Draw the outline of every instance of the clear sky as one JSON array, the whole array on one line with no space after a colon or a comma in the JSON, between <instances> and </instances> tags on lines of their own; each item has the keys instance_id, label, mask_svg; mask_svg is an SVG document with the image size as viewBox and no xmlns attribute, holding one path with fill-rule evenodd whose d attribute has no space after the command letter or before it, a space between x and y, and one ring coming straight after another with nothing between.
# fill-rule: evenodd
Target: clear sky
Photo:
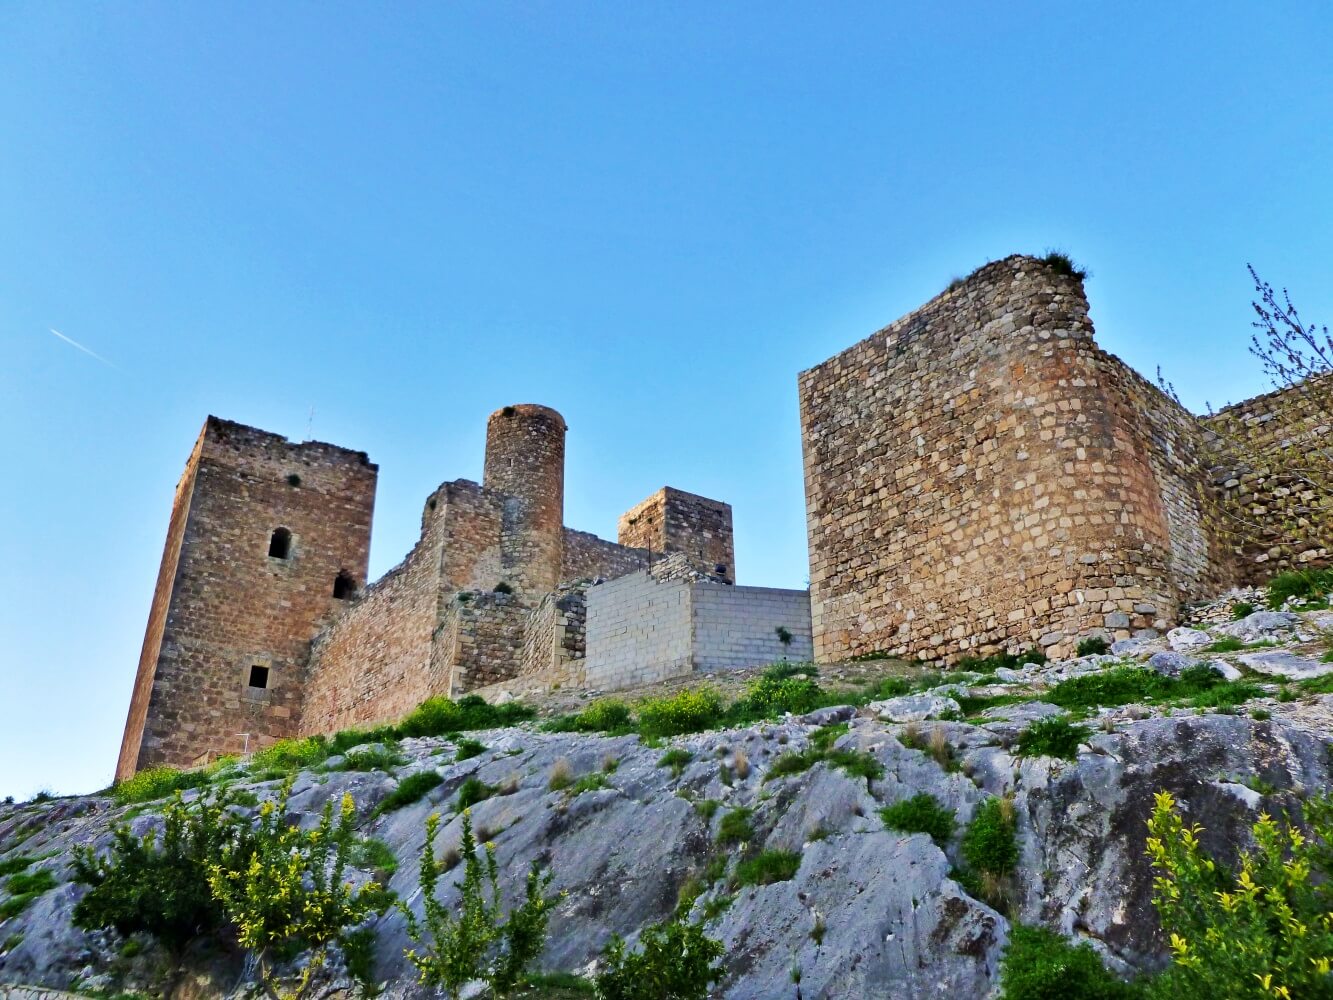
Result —
<instances>
[{"instance_id":1,"label":"clear sky","mask_svg":"<svg viewBox=\"0 0 1333 1000\"><path fill-rule=\"evenodd\" d=\"M377 577L411 548L424 496L444 479L480 478L485 416L508 402L554 405L569 421L566 511L569 525L613 537L617 514L665 483L734 505L739 583L801 587L807 572L795 374L869 334L990 258L1063 247L1094 273L1087 285L1100 343L1150 375L1160 363L1192 406L1241 399L1266 388L1247 357L1251 261L1310 315L1333 323L1333 9L1326 3L1055 4L111 3L9 2L0 5L0 554L7 572L0 602L0 795L84 791L107 785L113 769L176 480L209 412L295 437L314 437L368 452L381 468L371 567Z\"/></svg>"}]
</instances>

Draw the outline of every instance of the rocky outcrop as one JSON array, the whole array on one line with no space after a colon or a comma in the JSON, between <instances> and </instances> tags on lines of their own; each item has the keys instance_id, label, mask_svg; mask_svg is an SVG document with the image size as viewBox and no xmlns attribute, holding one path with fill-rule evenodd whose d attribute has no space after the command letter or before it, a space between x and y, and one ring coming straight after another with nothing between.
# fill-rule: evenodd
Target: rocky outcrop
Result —
<instances>
[{"instance_id":1,"label":"rocky outcrop","mask_svg":"<svg viewBox=\"0 0 1333 1000\"><path fill-rule=\"evenodd\" d=\"M831 709L734 730L701 733L668 741L693 756L678 772L659 763L665 750L634 737L558 734L527 727L473 733L487 751L460 763L448 739L404 740L398 748L407 763L384 772L308 771L299 774L289 806L296 821L312 822L324 803L349 792L364 818L408 775L429 768L443 779L423 800L362 822L361 833L383 840L400 862L389 886L418 913L417 865L429 813L445 816L437 846L441 856L456 849L462 831L456 793L473 776L499 790L471 810L475 826L494 842L507 887L516 890L532 858L554 871L553 889L566 892L555 912L542 969L589 972L613 933L629 936L675 912L685 887L727 868L693 903L691 912L725 948L728 975L716 995L737 1000L795 996L794 970L799 970L801 997L984 997L994 992L1011 921L1042 924L1090 942L1123 974L1155 968L1163 959L1143 841L1155 791L1168 788L1203 828L1206 848L1232 858L1260 810L1297 812L1305 794L1332 785L1333 695L1305 693L1291 701L1265 696L1230 714L1139 705L1109 707L1094 715L1076 760L1018 756L1015 739L1029 722L1062 711L1038 698L1052 684L1169 652L1166 640L1137 640L1133 650L976 676L924 693L922 704ZM143 989L154 982L152 953L124 958L114 934L76 931L69 917L82 889L68 882L71 847L108 842L108 824L127 813L107 797L91 796L0 809L0 859L22 853L40 857L61 883L0 927L0 981L65 989L76 984ZM953 874L962 862L958 835L941 847L925 835L888 830L878 810L923 791L932 794L965 825L990 795L1012 798L1020 856L1005 914L969 894ZM773 766L786 753L808 749L818 727L844 718L850 724L832 748L870 755L884 772L872 780L848 774L826 760L794 774ZM392 997L424 997L402 952L408 942L402 915L392 910L378 921L378 972ZM248 988L248 971L240 954L200 954L178 995L237 995ZM762 850L794 852L800 860L790 879L740 888L732 884L736 859ZM604 786L580 794L548 788L556 766L580 776L603 775ZM719 828L730 810L750 809L748 842L718 844ZM1005 693L1011 700L961 720L971 698ZM260 799L277 785L240 781ZM133 821L140 830L155 824L151 807ZM947 746L947 755L912 748L932 741ZM1333 671L1306 650L1290 654ZM336 962L327 976L330 989L342 981ZM1240 671L1247 652L1225 662ZM448 877L443 899L457 893Z\"/></svg>"}]
</instances>

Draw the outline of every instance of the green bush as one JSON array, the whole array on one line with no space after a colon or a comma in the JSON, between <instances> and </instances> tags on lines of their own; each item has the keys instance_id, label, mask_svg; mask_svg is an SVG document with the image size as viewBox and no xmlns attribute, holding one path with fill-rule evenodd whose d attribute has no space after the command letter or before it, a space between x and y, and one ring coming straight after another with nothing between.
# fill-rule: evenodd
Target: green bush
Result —
<instances>
[{"instance_id":1,"label":"green bush","mask_svg":"<svg viewBox=\"0 0 1333 1000\"><path fill-rule=\"evenodd\" d=\"M1018 653L1000 652L983 658L971 657L962 657L954 664L955 670L984 673L992 673L1001 668L1016 669L1027 663L1043 664L1047 662L1047 656L1034 646L1024 651Z\"/></svg>"},{"instance_id":2,"label":"green bush","mask_svg":"<svg viewBox=\"0 0 1333 1000\"><path fill-rule=\"evenodd\" d=\"M461 762L479 756L487 750L486 746L479 741L468 738L461 738L456 741L455 762Z\"/></svg>"},{"instance_id":3,"label":"green bush","mask_svg":"<svg viewBox=\"0 0 1333 1000\"><path fill-rule=\"evenodd\" d=\"M0 878L8 876L25 870L39 859L33 856L19 855L0 861Z\"/></svg>"},{"instance_id":4,"label":"green bush","mask_svg":"<svg viewBox=\"0 0 1333 1000\"><path fill-rule=\"evenodd\" d=\"M1323 599L1333 593L1333 568L1323 570L1300 570L1284 572L1273 577L1267 585L1267 602L1270 609L1280 609L1288 598L1296 598L1307 601Z\"/></svg>"},{"instance_id":5,"label":"green bush","mask_svg":"<svg viewBox=\"0 0 1333 1000\"><path fill-rule=\"evenodd\" d=\"M664 753L657 763L657 767L671 767L674 777L679 778L683 769L693 758L693 754L682 748L671 748Z\"/></svg>"},{"instance_id":6,"label":"green bush","mask_svg":"<svg viewBox=\"0 0 1333 1000\"><path fill-rule=\"evenodd\" d=\"M1236 869L1225 867L1204 853L1200 843L1201 826L1185 824L1170 793L1157 793L1146 846L1154 871L1153 898L1172 957L1172 964L1161 978L1159 995L1191 998L1252 997L1326 998L1333 995L1333 917L1333 895L1328 878L1333 874L1333 797L1326 793L1308 800L1302 806L1308 834L1289 825L1282 828L1265 812L1252 827L1254 849L1242 851Z\"/></svg>"},{"instance_id":7,"label":"green bush","mask_svg":"<svg viewBox=\"0 0 1333 1000\"><path fill-rule=\"evenodd\" d=\"M1247 617L1256 610L1255 606L1249 602L1234 602L1230 609L1233 620L1238 621Z\"/></svg>"},{"instance_id":8,"label":"green bush","mask_svg":"<svg viewBox=\"0 0 1333 1000\"><path fill-rule=\"evenodd\" d=\"M824 754L817 749L813 748L803 751L789 751L776 758L765 773L765 781L772 780L791 775L804 772L824 759Z\"/></svg>"},{"instance_id":9,"label":"green bush","mask_svg":"<svg viewBox=\"0 0 1333 1000\"><path fill-rule=\"evenodd\" d=\"M354 750L346 754L337 769L345 771L386 771L406 763L406 759L388 747L376 746L361 750Z\"/></svg>"},{"instance_id":10,"label":"green bush","mask_svg":"<svg viewBox=\"0 0 1333 1000\"><path fill-rule=\"evenodd\" d=\"M813 663L805 662L784 662L770 665L763 670L761 677L774 680L780 680L796 676L814 677L818 675L818 669Z\"/></svg>"},{"instance_id":11,"label":"green bush","mask_svg":"<svg viewBox=\"0 0 1333 1000\"><path fill-rule=\"evenodd\" d=\"M1125 666L1101 673L1081 676L1061 682L1043 696L1043 700L1067 709L1086 710L1143 701L1183 700L1194 707L1238 704L1263 693L1257 685L1245 682L1229 682L1206 664L1185 669L1178 678L1166 677L1151 669Z\"/></svg>"},{"instance_id":12,"label":"green bush","mask_svg":"<svg viewBox=\"0 0 1333 1000\"><path fill-rule=\"evenodd\" d=\"M532 718L535 713L533 709L518 702L510 702L503 705L491 705L477 695L467 695L455 702L448 698L438 697L426 699L394 728L395 735L410 737L440 736L469 730L499 728L512 725Z\"/></svg>"},{"instance_id":13,"label":"green bush","mask_svg":"<svg viewBox=\"0 0 1333 1000\"><path fill-rule=\"evenodd\" d=\"M1230 636L1226 636L1211 643L1203 648L1203 652L1212 653L1223 653L1239 651L1245 648L1245 643L1238 638Z\"/></svg>"},{"instance_id":14,"label":"green bush","mask_svg":"<svg viewBox=\"0 0 1333 1000\"><path fill-rule=\"evenodd\" d=\"M369 837L356 842L352 850L350 863L359 868L379 872L387 878L397 870L398 862L391 848L381 839Z\"/></svg>"},{"instance_id":15,"label":"green bush","mask_svg":"<svg viewBox=\"0 0 1333 1000\"><path fill-rule=\"evenodd\" d=\"M1110 645L1105 638L1098 636L1083 638L1077 645L1076 656L1081 657L1096 655L1104 655L1109 651Z\"/></svg>"},{"instance_id":16,"label":"green bush","mask_svg":"<svg viewBox=\"0 0 1333 1000\"><path fill-rule=\"evenodd\" d=\"M1033 721L1019 733L1017 740L1017 752L1024 756L1045 756L1073 760L1077 757L1078 746L1091 736L1089 728L1072 724L1065 716L1051 716Z\"/></svg>"},{"instance_id":17,"label":"green bush","mask_svg":"<svg viewBox=\"0 0 1333 1000\"><path fill-rule=\"evenodd\" d=\"M795 852L775 850L768 850L738 863L732 880L737 887L765 885L780 881L788 881L794 877L800 865L801 857Z\"/></svg>"},{"instance_id":18,"label":"green bush","mask_svg":"<svg viewBox=\"0 0 1333 1000\"><path fill-rule=\"evenodd\" d=\"M1000 981L1000 1000L1129 1000L1142 996L1142 990L1115 978L1088 943L1074 945L1058 934L1043 928L1014 924L1001 962Z\"/></svg>"},{"instance_id":19,"label":"green bush","mask_svg":"<svg viewBox=\"0 0 1333 1000\"><path fill-rule=\"evenodd\" d=\"M604 772L590 772L577 779L569 788L569 794L571 798L584 793L609 787L609 780Z\"/></svg>"},{"instance_id":20,"label":"green bush","mask_svg":"<svg viewBox=\"0 0 1333 1000\"><path fill-rule=\"evenodd\" d=\"M754 835L750 820L753 810L746 807L742 807L731 810L724 815L719 826L717 841L722 844L730 844L750 841Z\"/></svg>"},{"instance_id":21,"label":"green bush","mask_svg":"<svg viewBox=\"0 0 1333 1000\"><path fill-rule=\"evenodd\" d=\"M399 809L419 801L432 789L442 783L443 777L433 769L415 772L400 780L394 790L379 803L374 812L376 816Z\"/></svg>"},{"instance_id":22,"label":"green bush","mask_svg":"<svg viewBox=\"0 0 1333 1000\"><path fill-rule=\"evenodd\" d=\"M887 828L906 833L923 833L929 835L934 842L942 848L952 838L956 823L955 813L943 806L932 794L922 792L881 809L879 814Z\"/></svg>"},{"instance_id":23,"label":"green bush","mask_svg":"<svg viewBox=\"0 0 1333 1000\"><path fill-rule=\"evenodd\" d=\"M112 928L125 937L142 933L158 940L172 956L180 956L191 941L219 930L226 921L223 909L209 889L209 866L218 862L224 844L229 845L232 862L244 865L255 850L248 820L237 821L229 810L231 799L223 793L205 793L187 804L179 795L163 809L163 830L138 837L126 823L114 825L110 850L102 855L91 847L75 848L73 856L73 881L90 887L74 907L73 924L88 930Z\"/></svg>"},{"instance_id":24,"label":"green bush","mask_svg":"<svg viewBox=\"0 0 1333 1000\"><path fill-rule=\"evenodd\" d=\"M142 770L113 786L112 793L118 803L122 805L152 801L163 798L178 790L201 787L209 783L209 777L204 771L182 771L165 765Z\"/></svg>"},{"instance_id":25,"label":"green bush","mask_svg":"<svg viewBox=\"0 0 1333 1000\"><path fill-rule=\"evenodd\" d=\"M750 684L744 697L737 702L728 714L741 721L748 717L759 718L769 718L788 713L803 714L818 707L823 692L817 683L808 676L773 677L766 674Z\"/></svg>"},{"instance_id":26,"label":"green bush","mask_svg":"<svg viewBox=\"0 0 1333 1000\"><path fill-rule=\"evenodd\" d=\"M9 876L5 882L5 888L11 897L0 904L0 920L8 919L23 911L37 897L55 887L57 883L51 871L47 869L40 869L30 872L20 872Z\"/></svg>"},{"instance_id":27,"label":"green bush","mask_svg":"<svg viewBox=\"0 0 1333 1000\"><path fill-rule=\"evenodd\" d=\"M368 730L351 729L339 731L328 740L328 746L330 754L345 754L351 748L369 743L392 743L396 735L393 726L382 726Z\"/></svg>"},{"instance_id":28,"label":"green bush","mask_svg":"<svg viewBox=\"0 0 1333 1000\"><path fill-rule=\"evenodd\" d=\"M1041 259L1045 264L1058 274L1080 280L1086 279L1089 275L1086 269L1078 267L1067 253L1051 250Z\"/></svg>"},{"instance_id":29,"label":"green bush","mask_svg":"<svg viewBox=\"0 0 1333 1000\"><path fill-rule=\"evenodd\" d=\"M866 752L849 750L830 750L824 756L824 760L852 777L866 778L867 782L881 778L884 772L883 765L872 755Z\"/></svg>"},{"instance_id":30,"label":"green bush","mask_svg":"<svg viewBox=\"0 0 1333 1000\"><path fill-rule=\"evenodd\" d=\"M639 730L645 736L661 737L679 735L701 731L715 726L721 719L723 712L721 698L717 691L709 686L682 691L673 696L647 699L638 704Z\"/></svg>"},{"instance_id":31,"label":"green bush","mask_svg":"<svg viewBox=\"0 0 1333 1000\"><path fill-rule=\"evenodd\" d=\"M615 934L603 953L595 985L599 1000L707 1000L711 985L723 979L723 968L718 962L724 952L723 945L707 936L699 925L674 921L647 927L640 933L637 952L627 951L623 939Z\"/></svg>"},{"instance_id":32,"label":"green bush","mask_svg":"<svg viewBox=\"0 0 1333 1000\"><path fill-rule=\"evenodd\" d=\"M250 769L255 772L270 771L279 771L286 772L311 767L323 762L331 754L327 743L322 737L315 736L299 739L284 739L254 753L250 759Z\"/></svg>"},{"instance_id":33,"label":"green bush","mask_svg":"<svg viewBox=\"0 0 1333 1000\"><path fill-rule=\"evenodd\" d=\"M456 809L461 812L469 809L476 804L493 796L498 790L496 786L490 785L473 776L466 779L459 789Z\"/></svg>"},{"instance_id":34,"label":"green bush","mask_svg":"<svg viewBox=\"0 0 1333 1000\"><path fill-rule=\"evenodd\" d=\"M1019 854L1016 838L1012 803L995 797L991 797L979 804L962 838L961 852L969 867L978 874L1001 878L1011 873L1017 864Z\"/></svg>"},{"instance_id":35,"label":"green bush","mask_svg":"<svg viewBox=\"0 0 1333 1000\"><path fill-rule=\"evenodd\" d=\"M426 821L426 837L420 860L419 883L423 909L421 920L405 905L398 905L407 922L407 933L417 947L406 951L406 956L419 972L419 982L456 999L469 981L485 980L493 997L506 997L517 987L544 947L550 910L560 898L544 894L553 876L549 871L543 874L534 860L528 872L523 900L514 904L505 918L493 844L478 847L473 833L470 812L464 810L461 849L464 870L463 879L456 884L462 895L457 907L446 907L438 898L437 885L445 869L434 853L440 817L433 813Z\"/></svg>"},{"instance_id":36,"label":"green bush","mask_svg":"<svg viewBox=\"0 0 1333 1000\"><path fill-rule=\"evenodd\" d=\"M623 702L615 699L599 699L578 714L566 717L545 727L553 731L576 732L629 732L633 727L631 708Z\"/></svg>"}]
</instances>

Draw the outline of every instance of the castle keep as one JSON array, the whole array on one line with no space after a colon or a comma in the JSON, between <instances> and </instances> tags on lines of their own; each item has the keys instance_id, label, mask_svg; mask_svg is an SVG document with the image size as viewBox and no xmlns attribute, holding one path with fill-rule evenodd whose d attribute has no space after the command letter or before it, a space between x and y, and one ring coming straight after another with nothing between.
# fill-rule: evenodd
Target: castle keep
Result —
<instances>
[{"instance_id":1,"label":"castle keep","mask_svg":"<svg viewBox=\"0 0 1333 1000\"><path fill-rule=\"evenodd\" d=\"M209 417L178 487L117 769L119 779L152 764L183 766L290 737L396 720L429 696L588 684L611 688L722 667L811 655L806 593L735 586L731 507L667 486L622 517L618 544L563 525L565 420L548 407L523 404L497 410L488 420L483 482L446 481L424 503L419 542L401 563L367 587L366 578L377 467L362 453L314 442L294 444L279 436ZM777 639L779 625L793 637L788 644Z\"/></svg>"},{"instance_id":2,"label":"castle keep","mask_svg":"<svg viewBox=\"0 0 1333 1000\"><path fill-rule=\"evenodd\" d=\"M1237 416L1260 448L1277 440L1308 448L1328 431L1328 416L1278 406L1279 392L1240 404L1213 418L1197 418L1095 343L1081 279L1028 256L1014 256L983 267L915 311L799 376L815 656L821 663L871 652L935 659L1038 644L1056 655L1070 654L1078 638L1096 632L1118 638L1175 623L1181 603L1209 596L1228 586L1258 581L1287 566L1328 562L1330 514L1309 489L1236 460L1217 432L1222 421ZM1233 513L1222 533L1216 510Z\"/></svg>"}]
</instances>

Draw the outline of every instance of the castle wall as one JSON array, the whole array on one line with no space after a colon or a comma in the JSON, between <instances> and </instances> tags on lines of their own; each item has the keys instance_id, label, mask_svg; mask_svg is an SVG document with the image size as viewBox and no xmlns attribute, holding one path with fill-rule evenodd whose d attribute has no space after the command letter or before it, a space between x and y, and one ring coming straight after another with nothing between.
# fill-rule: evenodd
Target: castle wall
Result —
<instances>
[{"instance_id":1,"label":"castle wall","mask_svg":"<svg viewBox=\"0 0 1333 1000\"><path fill-rule=\"evenodd\" d=\"M525 630L531 611L516 594L478 592L457 597L447 609L441 627L440 654L450 667L448 687L440 693L455 697L481 687L497 683L516 677L520 669Z\"/></svg>"},{"instance_id":2,"label":"castle wall","mask_svg":"<svg viewBox=\"0 0 1333 1000\"><path fill-rule=\"evenodd\" d=\"M1209 483L1222 493L1225 514L1217 519L1232 571L1239 582L1253 584L1287 568L1328 566L1333 556L1333 507L1317 488L1282 469L1300 468L1303 457L1322 451L1326 457L1333 446L1333 415L1317 406L1311 396L1299 387L1285 388L1230 406L1200 421L1205 431ZM1319 389L1320 398L1328 399L1324 389ZM1319 464L1327 468L1327 457Z\"/></svg>"},{"instance_id":3,"label":"castle wall","mask_svg":"<svg viewBox=\"0 0 1333 1000\"><path fill-rule=\"evenodd\" d=\"M585 683L592 688L610 690L687 676L694 671L690 599L691 583L688 579L657 581L646 571L640 571L587 589Z\"/></svg>"},{"instance_id":4,"label":"castle wall","mask_svg":"<svg viewBox=\"0 0 1333 1000\"><path fill-rule=\"evenodd\" d=\"M693 629L693 662L696 670L720 670L751 667L785 660L800 662L813 660L813 651L809 594L805 591L757 587L738 587L699 580L691 586L691 614ZM786 628L792 638L790 645L783 645L776 631L778 627Z\"/></svg>"},{"instance_id":5,"label":"castle wall","mask_svg":"<svg viewBox=\"0 0 1333 1000\"><path fill-rule=\"evenodd\" d=\"M402 562L364 592L357 602L313 640L306 676L307 695L302 732L319 733L388 722L403 716L428 697L447 692L452 664L433 649L440 625L458 590L489 589L499 580L503 499L467 480L442 484L425 503L419 542Z\"/></svg>"},{"instance_id":6,"label":"castle wall","mask_svg":"<svg viewBox=\"0 0 1333 1000\"><path fill-rule=\"evenodd\" d=\"M250 747L297 732L302 701L301 673L312 633L346 605L333 597L334 580L343 572L358 586L365 582L376 470L363 454L316 442L293 444L279 436L209 417L189 464L175 503L163 567L146 638L136 692L148 688L147 704L135 693L117 774L122 778L155 763L185 766L210 756L242 749L248 733ZM291 532L287 557L270 556L271 537L278 527ZM264 687L253 686L254 668L266 673Z\"/></svg>"},{"instance_id":7,"label":"castle wall","mask_svg":"<svg viewBox=\"0 0 1333 1000\"><path fill-rule=\"evenodd\" d=\"M536 680L545 688L584 686L584 661L586 646L586 588L580 585L566 586L557 591L546 595L529 616L525 630L519 673L520 678Z\"/></svg>"},{"instance_id":8,"label":"castle wall","mask_svg":"<svg viewBox=\"0 0 1333 1000\"><path fill-rule=\"evenodd\" d=\"M563 566L561 576L563 582L601 578L609 580L646 567L649 553L644 549L629 547L602 539L591 533L564 528Z\"/></svg>"},{"instance_id":9,"label":"castle wall","mask_svg":"<svg viewBox=\"0 0 1333 1000\"><path fill-rule=\"evenodd\" d=\"M822 662L874 651L936 659L1036 642L1058 654L1070 650L1079 634L1102 627L1120 636L1158 623L1175 613L1169 530L1151 463L1123 406L1108 401L1101 353L1094 344L1081 282L1030 258L1012 257L984 267L931 302L799 377L811 568L811 594L815 658Z\"/></svg>"},{"instance_id":10,"label":"castle wall","mask_svg":"<svg viewBox=\"0 0 1333 1000\"><path fill-rule=\"evenodd\" d=\"M735 580L735 563L731 507L727 504L670 487L664 487L629 510L618 521L618 539L621 545L647 549L659 556L680 553L700 572L726 582Z\"/></svg>"}]
</instances>

